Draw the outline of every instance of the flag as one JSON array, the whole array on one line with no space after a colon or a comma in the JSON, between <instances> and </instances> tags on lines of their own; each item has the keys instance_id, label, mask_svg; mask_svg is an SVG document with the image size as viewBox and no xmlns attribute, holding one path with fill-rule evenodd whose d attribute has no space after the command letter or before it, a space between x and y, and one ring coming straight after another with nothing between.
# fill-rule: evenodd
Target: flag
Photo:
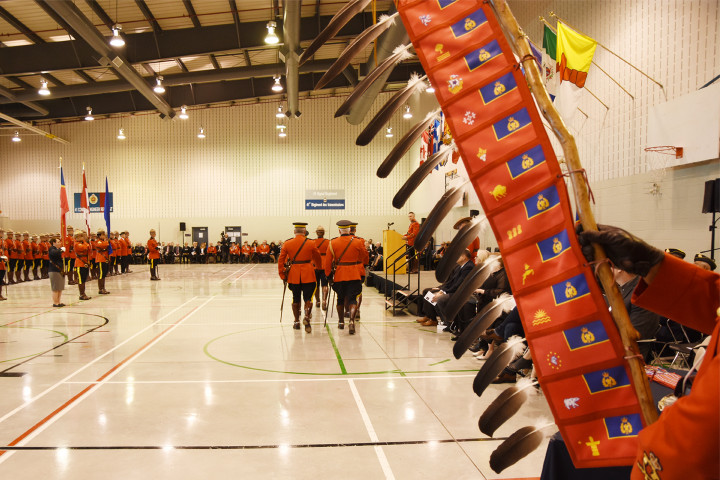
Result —
<instances>
[{"instance_id":1,"label":"flag","mask_svg":"<svg viewBox=\"0 0 720 480\"><path fill-rule=\"evenodd\" d=\"M558 22L557 46L555 58L558 64L558 71L560 84L558 88L555 104L563 119L567 122L571 121L577 110L582 92L597 44L595 40L576 32L563 24Z\"/></svg>"},{"instance_id":2,"label":"flag","mask_svg":"<svg viewBox=\"0 0 720 480\"><path fill-rule=\"evenodd\" d=\"M83 166L83 184L81 196L81 212L83 213L85 221L87 233L90 234L90 216L87 186L85 171L84 164Z\"/></svg>"},{"instance_id":3,"label":"flag","mask_svg":"<svg viewBox=\"0 0 720 480\"><path fill-rule=\"evenodd\" d=\"M60 199L61 221L61 231L62 245L65 246L66 236L66 215L69 211L69 207L66 188L62 166L60 166L61 174Z\"/></svg>"},{"instance_id":4,"label":"flag","mask_svg":"<svg viewBox=\"0 0 720 480\"><path fill-rule=\"evenodd\" d=\"M106 181L104 203L104 215L107 231L109 236L111 230L110 215L110 210L109 199L110 197L107 176ZM109 253L112 254L113 252L112 244L109 242Z\"/></svg>"},{"instance_id":5,"label":"flag","mask_svg":"<svg viewBox=\"0 0 720 480\"><path fill-rule=\"evenodd\" d=\"M430 134L426 129L422 134L420 146L420 160L419 164L422 165L428 158L429 154L429 150Z\"/></svg>"},{"instance_id":6,"label":"flag","mask_svg":"<svg viewBox=\"0 0 720 480\"><path fill-rule=\"evenodd\" d=\"M401 12L404 27L415 37L422 36L437 25L441 25L449 19L459 15L470 13L477 7L473 1L468 8L468 2L459 0L439 0L436 2L419 2L404 9Z\"/></svg>"},{"instance_id":7,"label":"flag","mask_svg":"<svg viewBox=\"0 0 720 480\"><path fill-rule=\"evenodd\" d=\"M557 94L557 81L558 77L557 70L556 53L557 47L557 36L546 24L544 27L543 42L542 65L541 70L543 77L543 83L550 96L551 100L553 100Z\"/></svg>"}]
</instances>

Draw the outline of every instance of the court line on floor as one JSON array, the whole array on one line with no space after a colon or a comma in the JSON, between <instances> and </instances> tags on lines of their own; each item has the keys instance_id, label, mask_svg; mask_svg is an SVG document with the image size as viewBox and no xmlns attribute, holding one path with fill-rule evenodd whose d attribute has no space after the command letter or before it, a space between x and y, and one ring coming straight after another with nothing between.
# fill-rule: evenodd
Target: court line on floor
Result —
<instances>
[{"instance_id":1,"label":"court line on floor","mask_svg":"<svg viewBox=\"0 0 720 480\"><path fill-rule=\"evenodd\" d=\"M150 385L157 384L202 384L265 383L309 382L336 381L347 381L347 377L331 377L329 378L296 378L274 379L247 379L225 380L156 380L140 381L136 380L130 381L108 381L103 383L110 384L146 384ZM367 377L358 376L352 380L382 380L419 379L465 378L474 378L477 374L468 374L446 375L438 373L438 375L421 375L402 377L389 376ZM68 381L67 384L88 384L97 382L77 381ZM349 373L348 372L348 377L355 374Z\"/></svg>"},{"instance_id":2,"label":"court line on floor","mask_svg":"<svg viewBox=\"0 0 720 480\"><path fill-rule=\"evenodd\" d=\"M71 398L8 444L8 446L14 446L23 444L30 441L61 418L91 394L102 386L104 381L111 378L120 372L136 358L153 346L174 330L177 325L197 312L211 301L215 297L210 297L200 305L194 308L175 323L177 324L169 327L154 337L144 345L111 368L96 380ZM13 451L0 450L0 464L12 455Z\"/></svg>"},{"instance_id":3,"label":"court line on floor","mask_svg":"<svg viewBox=\"0 0 720 480\"><path fill-rule=\"evenodd\" d=\"M335 355L341 370L341 373L345 375L347 372L344 363L340 354L333 335L330 329L329 324L326 324L325 327L328 333L329 338L331 342Z\"/></svg>"},{"instance_id":4,"label":"court line on floor","mask_svg":"<svg viewBox=\"0 0 720 480\"><path fill-rule=\"evenodd\" d=\"M239 280L246 274L253 270L257 265L258 264L255 264L241 274L238 278L234 279L231 283L233 285Z\"/></svg>"},{"instance_id":5,"label":"court line on floor","mask_svg":"<svg viewBox=\"0 0 720 480\"><path fill-rule=\"evenodd\" d=\"M242 267L237 270L233 272L226 277L219 281L221 282L218 283L222 283L223 282L234 275L242 271L247 267Z\"/></svg>"},{"instance_id":6,"label":"court line on floor","mask_svg":"<svg viewBox=\"0 0 720 480\"><path fill-rule=\"evenodd\" d=\"M28 400L23 404L17 407L11 411L0 417L0 424L18 412L61 385L65 384L68 380L127 343L145 331L157 325L157 324L197 298L197 295L174 309L156 321L150 324L127 339L83 366L77 370L56 383L42 392Z\"/></svg>"},{"instance_id":7,"label":"court line on floor","mask_svg":"<svg viewBox=\"0 0 720 480\"><path fill-rule=\"evenodd\" d=\"M372 442L375 444L374 449L386 479L390 480L394 480L395 478L386 456L381 445L378 445L379 439L370 420L369 416L365 408L359 393L354 383L353 379L347 379L353 396L355 400L364 424Z\"/></svg>"}]
</instances>

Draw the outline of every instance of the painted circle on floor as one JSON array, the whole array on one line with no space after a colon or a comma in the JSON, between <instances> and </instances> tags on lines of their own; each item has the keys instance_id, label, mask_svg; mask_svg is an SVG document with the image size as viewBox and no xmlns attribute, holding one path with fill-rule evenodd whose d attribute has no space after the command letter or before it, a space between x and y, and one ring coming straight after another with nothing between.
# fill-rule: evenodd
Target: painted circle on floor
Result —
<instances>
[{"instance_id":1,"label":"painted circle on floor","mask_svg":"<svg viewBox=\"0 0 720 480\"><path fill-rule=\"evenodd\" d=\"M396 374L402 376L407 374L430 373L446 373L477 372L477 369L426 370L408 371L404 371L399 369L379 371L369 371L351 372L346 370L338 351L333 335L328 324L326 328L334 350L337 357L337 362L338 368L342 371L336 372L307 372L271 369L255 367L242 364L221 358L217 355L211 353L212 346L223 340L236 335L240 335L261 330L274 329L278 328L277 326L256 328L243 331L234 332L217 337L207 342L203 348L204 353L210 358L216 361L227 365L250 370L271 373L279 373L297 375L330 376L359 375L367 375ZM289 327L282 326L284 329Z\"/></svg>"}]
</instances>

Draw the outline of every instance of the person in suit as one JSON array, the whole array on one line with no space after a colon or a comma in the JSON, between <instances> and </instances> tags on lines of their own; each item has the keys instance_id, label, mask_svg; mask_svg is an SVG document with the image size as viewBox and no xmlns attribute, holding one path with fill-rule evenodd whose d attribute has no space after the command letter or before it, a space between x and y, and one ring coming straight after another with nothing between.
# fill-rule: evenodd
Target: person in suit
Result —
<instances>
[{"instance_id":1,"label":"person in suit","mask_svg":"<svg viewBox=\"0 0 720 480\"><path fill-rule=\"evenodd\" d=\"M452 320L444 318L444 311L451 296L460 286L468 274L473 269L474 265L471 259L471 252L466 249L459 257L455 268L446 282L437 287L423 290L423 297L429 292L433 294L432 303L426 299L423 299L422 308L422 312L424 316L415 321L424 326L434 326L438 325L437 315L439 315L442 322L449 325Z\"/></svg>"},{"instance_id":2,"label":"person in suit","mask_svg":"<svg viewBox=\"0 0 720 480\"><path fill-rule=\"evenodd\" d=\"M186 243L184 243L184 244L181 251L181 263L186 264L190 263L192 255L192 251L193 251L192 247Z\"/></svg>"}]
</instances>

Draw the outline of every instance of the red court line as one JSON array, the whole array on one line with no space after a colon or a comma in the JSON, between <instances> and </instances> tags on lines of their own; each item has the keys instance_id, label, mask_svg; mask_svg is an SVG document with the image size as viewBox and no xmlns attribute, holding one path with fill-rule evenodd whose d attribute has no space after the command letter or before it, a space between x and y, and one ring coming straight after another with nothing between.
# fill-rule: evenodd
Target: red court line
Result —
<instances>
[{"instance_id":1,"label":"red court line","mask_svg":"<svg viewBox=\"0 0 720 480\"><path fill-rule=\"evenodd\" d=\"M153 342L193 313L200 307L196 306L188 313L153 338L133 353L107 371L94 382L72 397L44 418L11 442L6 445L11 446L15 446L28 436L76 401L90 390L95 387L106 378L122 366L138 355L148 346ZM9 451L6 450L0 450L0 457Z\"/></svg>"}]
</instances>

